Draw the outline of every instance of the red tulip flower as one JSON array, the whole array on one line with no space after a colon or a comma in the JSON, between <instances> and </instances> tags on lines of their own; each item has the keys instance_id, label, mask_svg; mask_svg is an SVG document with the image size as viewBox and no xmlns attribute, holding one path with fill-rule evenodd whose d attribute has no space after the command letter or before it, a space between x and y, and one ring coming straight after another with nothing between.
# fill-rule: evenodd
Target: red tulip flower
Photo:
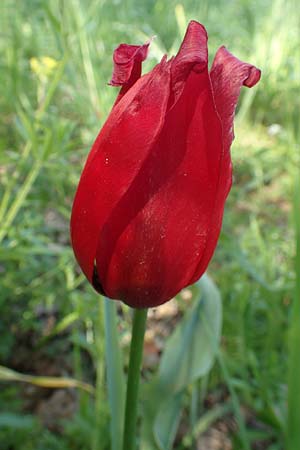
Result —
<instances>
[{"instance_id":1,"label":"red tulip flower","mask_svg":"<svg viewBox=\"0 0 300 450\"><path fill-rule=\"evenodd\" d=\"M154 307L168 301L182 289L198 280L204 272L214 252L220 232L225 202L231 186L232 174L230 148L233 138L233 117L242 85L252 87L260 78L260 72L256 67L238 60L222 46L217 52L209 72L208 67L207 34L205 28L195 21L191 21L177 55L169 60L165 57L147 74L141 77L141 65L147 54L149 43L139 46L122 44L114 51L114 71L110 85L122 87L115 103L91 150L81 177L74 202L71 221L72 243L77 260L86 276L95 289L111 298L120 299L134 308Z\"/></svg>"}]
</instances>

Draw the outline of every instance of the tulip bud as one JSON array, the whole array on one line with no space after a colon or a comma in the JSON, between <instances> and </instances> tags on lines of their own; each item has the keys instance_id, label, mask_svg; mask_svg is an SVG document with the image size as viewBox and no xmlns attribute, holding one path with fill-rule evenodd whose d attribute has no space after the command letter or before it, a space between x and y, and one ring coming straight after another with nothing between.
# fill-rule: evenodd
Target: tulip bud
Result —
<instances>
[{"instance_id":1,"label":"tulip bud","mask_svg":"<svg viewBox=\"0 0 300 450\"><path fill-rule=\"evenodd\" d=\"M191 21L177 55L169 60L165 57L148 74L141 76L141 63L146 58L149 43L139 47L122 44L114 52L114 71L111 84L123 86L116 101L90 152L79 183L74 202L71 221L71 239L77 260L86 276L95 289L114 299L120 299L132 307L139 308L156 306L169 300L183 288L195 282L204 273L216 247L221 228L225 202L231 186L232 174L230 148L233 138L233 118L242 84L250 88L260 80L260 71L252 65L239 61L222 46L217 52L210 71L208 69L207 34L205 28L196 21Z\"/></svg>"}]
</instances>

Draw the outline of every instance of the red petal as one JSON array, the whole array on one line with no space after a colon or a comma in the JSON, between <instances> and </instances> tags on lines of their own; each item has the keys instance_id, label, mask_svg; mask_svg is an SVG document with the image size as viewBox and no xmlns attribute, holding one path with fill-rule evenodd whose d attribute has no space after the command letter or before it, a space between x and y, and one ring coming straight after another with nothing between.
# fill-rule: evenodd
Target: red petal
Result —
<instances>
[{"instance_id":1,"label":"red petal","mask_svg":"<svg viewBox=\"0 0 300 450\"><path fill-rule=\"evenodd\" d=\"M235 57L223 46L218 50L214 59L210 73L210 74L216 107L222 121L224 141L225 150L228 151L234 137L233 130L233 125L234 115L240 92L242 86L252 87L259 81L261 74L260 70L252 65L243 62Z\"/></svg>"},{"instance_id":2,"label":"red petal","mask_svg":"<svg viewBox=\"0 0 300 450\"><path fill-rule=\"evenodd\" d=\"M199 39L198 48L182 45L179 58L172 61L172 74L181 73L182 92L176 103L167 114L164 126L159 137L153 146L139 172L126 193L120 200L102 230L97 251L97 268L106 293L113 298L120 298L131 306L136 307L155 306L168 300L190 282L206 245L219 174L220 160L222 153L222 141L221 124L214 105L207 68L200 72L192 70L195 63L195 53L205 54L207 48L202 48L204 40ZM203 28L193 22L192 29L203 34ZM173 78L175 86L179 78Z\"/></svg>"},{"instance_id":3,"label":"red petal","mask_svg":"<svg viewBox=\"0 0 300 450\"><path fill-rule=\"evenodd\" d=\"M169 96L170 72L169 64L164 60L152 70L152 72L138 80L129 92L113 109L95 142L89 156L82 174L74 201L71 220L71 232L72 242L76 257L82 269L88 278L92 282L97 243L103 225L107 220L119 200L123 197L142 166L164 122L166 109Z\"/></svg>"},{"instance_id":4,"label":"red petal","mask_svg":"<svg viewBox=\"0 0 300 450\"><path fill-rule=\"evenodd\" d=\"M199 72L207 68L208 61L207 38L207 34L205 28L199 23L195 21L191 21L188 26L185 36L178 52L173 62L171 71L172 79L172 87L174 98L174 102L176 102L183 90L187 77L192 69Z\"/></svg>"},{"instance_id":5,"label":"red petal","mask_svg":"<svg viewBox=\"0 0 300 450\"><path fill-rule=\"evenodd\" d=\"M140 46L124 44L120 44L118 48L114 52L113 58L114 64L114 68L112 78L109 84L113 86L123 86L116 100L115 106L123 96L133 85L140 77L142 68L142 62L147 58L148 50L150 43L150 41Z\"/></svg>"},{"instance_id":6,"label":"red petal","mask_svg":"<svg viewBox=\"0 0 300 450\"><path fill-rule=\"evenodd\" d=\"M223 213L225 202L231 186L232 170L230 155L230 147L234 137L233 126L234 115L240 92L242 86L252 87L260 80L261 71L252 65L242 62L231 54L225 47L221 47L217 52L210 72L215 104L222 123L223 145L223 153L220 166L220 176L218 184L218 189L215 201L213 214L211 220L209 236L206 248L193 277L192 282L196 281L202 274L205 270L213 254L220 232L222 224Z\"/></svg>"}]
</instances>

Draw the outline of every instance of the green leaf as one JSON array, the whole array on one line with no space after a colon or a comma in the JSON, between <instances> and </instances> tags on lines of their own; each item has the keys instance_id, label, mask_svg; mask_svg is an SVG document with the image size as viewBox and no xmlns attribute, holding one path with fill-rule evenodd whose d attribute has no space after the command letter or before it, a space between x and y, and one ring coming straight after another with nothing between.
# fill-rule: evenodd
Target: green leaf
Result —
<instances>
[{"instance_id":1,"label":"green leaf","mask_svg":"<svg viewBox=\"0 0 300 450\"><path fill-rule=\"evenodd\" d=\"M89 384L73 378L61 377L36 376L24 374L13 370L3 366L0 366L0 381L12 381L23 382L46 388L52 388L56 389L61 388L77 388L82 389L86 391L91 394L94 394L94 387Z\"/></svg>"},{"instance_id":2,"label":"green leaf","mask_svg":"<svg viewBox=\"0 0 300 450\"><path fill-rule=\"evenodd\" d=\"M180 392L183 388L208 372L212 366L220 337L222 315L221 302L219 292L210 278L205 274L199 282L201 289L201 293L200 298L196 301L191 310L189 310L168 341L163 354L158 372L159 384L164 386L168 391L175 392Z\"/></svg>"},{"instance_id":3,"label":"green leaf","mask_svg":"<svg viewBox=\"0 0 300 450\"><path fill-rule=\"evenodd\" d=\"M222 309L220 294L216 286L208 276L204 275L197 285L201 290L200 295L195 301L191 309L189 309L167 342L161 360L157 376L144 392L145 397L144 406L144 421L142 433L143 448L150 449L170 450L174 441L181 413L183 394L187 386L206 374L212 366L218 347L221 333Z\"/></svg>"},{"instance_id":4,"label":"green leaf","mask_svg":"<svg viewBox=\"0 0 300 450\"><path fill-rule=\"evenodd\" d=\"M155 420L154 427L154 437L159 449L163 450L166 449L171 449L175 438L181 415L182 409L182 398L183 394L181 392L170 399L161 406Z\"/></svg>"},{"instance_id":5,"label":"green leaf","mask_svg":"<svg viewBox=\"0 0 300 450\"><path fill-rule=\"evenodd\" d=\"M120 346L117 325L117 315L116 304L111 300L105 298L104 302L105 316L105 347L107 372L108 398L111 418L110 423L111 445L112 450L120 450L122 445L125 399L125 382L123 368L123 359Z\"/></svg>"},{"instance_id":6,"label":"green leaf","mask_svg":"<svg viewBox=\"0 0 300 450\"><path fill-rule=\"evenodd\" d=\"M13 428L14 430L21 429L28 429L33 427L35 423L35 420L33 416L27 415L22 415L11 413L0 413L0 428L5 427Z\"/></svg>"}]
</instances>

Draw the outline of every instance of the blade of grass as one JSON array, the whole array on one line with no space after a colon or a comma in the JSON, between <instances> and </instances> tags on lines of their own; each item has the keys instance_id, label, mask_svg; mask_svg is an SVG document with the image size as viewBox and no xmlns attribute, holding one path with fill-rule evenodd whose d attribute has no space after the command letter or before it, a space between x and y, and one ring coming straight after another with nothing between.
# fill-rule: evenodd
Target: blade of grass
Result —
<instances>
[{"instance_id":1,"label":"blade of grass","mask_svg":"<svg viewBox=\"0 0 300 450\"><path fill-rule=\"evenodd\" d=\"M42 162L40 160L36 160L33 165L17 195L15 199L7 213L0 230L0 244L8 232L8 231L16 216L23 204L25 199L27 196L39 173L42 166Z\"/></svg>"},{"instance_id":2,"label":"blade of grass","mask_svg":"<svg viewBox=\"0 0 300 450\"><path fill-rule=\"evenodd\" d=\"M32 142L28 141L24 147L24 148L20 157L17 165L10 177L6 185L6 187L1 200L0 207L0 223L1 223L6 213L10 201L11 195L16 183L17 183L17 179L20 171L20 169L29 156L32 148Z\"/></svg>"},{"instance_id":3,"label":"blade of grass","mask_svg":"<svg viewBox=\"0 0 300 450\"><path fill-rule=\"evenodd\" d=\"M60 377L33 376L20 373L3 366L0 366L0 381L12 381L23 382L46 388L79 388L84 390L92 394L94 393L94 387L89 384L72 378Z\"/></svg>"},{"instance_id":4,"label":"blade of grass","mask_svg":"<svg viewBox=\"0 0 300 450\"><path fill-rule=\"evenodd\" d=\"M79 0L74 0L73 14L77 25L78 35L80 47L84 70L91 102L93 106L93 108L98 116L100 112L100 103L98 93L96 80L92 62L89 42L85 24L83 19L84 15Z\"/></svg>"},{"instance_id":5,"label":"blade of grass","mask_svg":"<svg viewBox=\"0 0 300 450\"><path fill-rule=\"evenodd\" d=\"M0 219L2 220L6 214L6 216L2 223L0 231L0 243L1 243L14 220L24 201L32 187L39 173L42 166L42 162L40 159L36 159L23 184L9 209L7 210L13 189L17 181L19 170L24 162L29 156L31 151L33 151L36 143L36 136L39 130L38 122L40 121L50 104L54 94L62 77L67 60L67 56L66 55L59 65L57 69L48 89L46 96L41 106L36 112L36 121L33 126L30 126L30 138L26 144L19 162L9 182L8 183L1 202L0 209ZM49 129L43 147L43 155L48 153L47 152L52 134ZM24 122L29 121L26 115L20 109L19 112Z\"/></svg>"},{"instance_id":6,"label":"blade of grass","mask_svg":"<svg viewBox=\"0 0 300 450\"><path fill-rule=\"evenodd\" d=\"M37 120L41 120L42 117L51 103L53 96L64 73L64 69L68 59L68 55L65 55L64 57L58 65L55 73L48 88L46 95L43 102L41 104L36 112L36 116Z\"/></svg>"},{"instance_id":7,"label":"blade of grass","mask_svg":"<svg viewBox=\"0 0 300 450\"><path fill-rule=\"evenodd\" d=\"M232 406L232 408L238 424L238 429L239 436L243 450L251 450L250 442L248 436L244 419L241 413L241 406L237 395L235 390L223 356L221 350L219 350L217 355L217 359L219 363L223 377L228 388L230 395Z\"/></svg>"},{"instance_id":8,"label":"blade of grass","mask_svg":"<svg viewBox=\"0 0 300 450\"><path fill-rule=\"evenodd\" d=\"M94 335L94 341L95 353L94 362L96 370L96 386L95 407L94 405L95 413L95 419L94 430L92 438L92 450L98 450L100 445L101 435L100 437L100 432L101 414L103 409L102 406L105 398L104 391L104 346L103 342L104 340L103 317L103 306L102 299L98 296L98 309L97 314L93 321Z\"/></svg>"},{"instance_id":9,"label":"blade of grass","mask_svg":"<svg viewBox=\"0 0 300 450\"><path fill-rule=\"evenodd\" d=\"M294 301L292 307L292 312L289 336L289 361L288 384L288 405L287 442L287 450L298 450L300 447L300 430L299 426L300 422L300 182L298 178L295 184L294 207L295 240L296 244L295 271L296 277L295 284Z\"/></svg>"},{"instance_id":10,"label":"blade of grass","mask_svg":"<svg viewBox=\"0 0 300 450\"><path fill-rule=\"evenodd\" d=\"M223 417L228 413L232 411L232 409L229 405L225 404L226 405L218 405L213 408L209 410L198 419L192 428L190 433L186 434L186 435L183 439L183 443L186 448L194 448L192 446L196 439L198 439L200 435L207 431L210 426L219 419Z\"/></svg>"},{"instance_id":11,"label":"blade of grass","mask_svg":"<svg viewBox=\"0 0 300 450\"><path fill-rule=\"evenodd\" d=\"M107 376L108 394L108 398L110 410L110 424L111 446L111 450L120 450L122 447L122 443L124 416L125 398L125 384L122 361L123 361L119 342L117 326L117 315L116 304L112 301L105 298L104 308L105 310L105 342L106 364Z\"/></svg>"}]
</instances>

